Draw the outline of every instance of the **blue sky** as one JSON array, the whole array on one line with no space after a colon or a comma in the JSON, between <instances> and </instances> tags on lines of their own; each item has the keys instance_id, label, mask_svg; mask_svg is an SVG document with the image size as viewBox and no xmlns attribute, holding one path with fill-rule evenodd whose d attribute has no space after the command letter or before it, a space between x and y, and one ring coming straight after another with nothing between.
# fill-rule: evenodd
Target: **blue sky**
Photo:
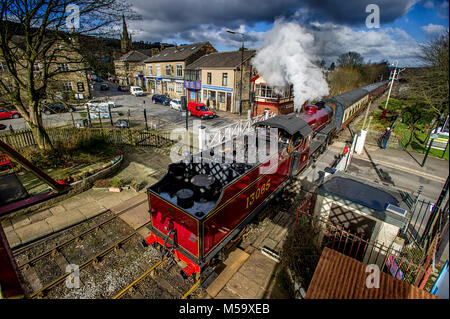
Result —
<instances>
[{"instance_id":1,"label":"blue sky","mask_svg":"<svg viewBox=\"0 0 450 319\"><path fill-rule=\"evenodd\" d=\"M239 36L226 33L228 29L246 33L246 47L260 49L276 20L281 18L287 23L293 22L299 24L304 32L314 35L317 45L310 50L319 59L324 59L329 63L335 61L338 56L351 50L361 53L366 61L399 60L400 64L410 66L417 65L418 61L415 57L420 51L420 45L435 37L448 27L448 0L281 0L226 0L130 0L135 11L142 16L142 20L130 22L129 28L132 32L134 40L159 41L179 44L206 41L211 42L216 49L220 51L237 49L241 44ZM370 4L377 4L380 9L380 28L370 29L365 25L366 7Z\"/></svg>"}]
</instances>

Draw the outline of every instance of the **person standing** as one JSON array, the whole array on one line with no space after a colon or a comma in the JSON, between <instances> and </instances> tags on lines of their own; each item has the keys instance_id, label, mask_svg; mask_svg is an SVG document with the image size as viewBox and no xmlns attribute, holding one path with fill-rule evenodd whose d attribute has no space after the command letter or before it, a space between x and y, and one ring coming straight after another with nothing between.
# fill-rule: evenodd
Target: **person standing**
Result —
<instances>
[{"instance_id":1,"label":"person standing","mask_svg":"<svg viewBox=\"0 0 450 319\"><path fill-rule=\"evenodd\" d=\"M216 109L216 100L213 100L213 108L215 112Z\"/></svg>"},{"instance_id":2,"label":"person standing","mask_svg":"<svg viewBox=\"0 0 450 319\"><path fill-rule=\"evenodd\" d=\"M382 149L386 149L387 143L390 137L391 132L390 127L387 127L386 131L385 132L382 137Z\"/></svg>"}]
</instances>

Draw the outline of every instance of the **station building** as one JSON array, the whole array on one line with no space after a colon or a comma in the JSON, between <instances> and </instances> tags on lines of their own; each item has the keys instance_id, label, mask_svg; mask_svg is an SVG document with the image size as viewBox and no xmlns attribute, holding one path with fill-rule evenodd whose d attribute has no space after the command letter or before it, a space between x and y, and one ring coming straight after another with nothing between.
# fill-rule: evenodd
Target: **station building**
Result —
<instances>
[{"instance_id":1,"label":"station building","mask_svg":"<svg viewBox=\"0 0 450 319\"><path fill-rule=\"evenodd\" d=\"M259 75L257 75L251 79L252 87L252 94L253 98L252 105L252 113L254 116L263 114L266 111L277 114L288 114L294 112L294 105L293 84L282 88L276 88L269 86L264 78Z\"/></svg>"}]
</instances>

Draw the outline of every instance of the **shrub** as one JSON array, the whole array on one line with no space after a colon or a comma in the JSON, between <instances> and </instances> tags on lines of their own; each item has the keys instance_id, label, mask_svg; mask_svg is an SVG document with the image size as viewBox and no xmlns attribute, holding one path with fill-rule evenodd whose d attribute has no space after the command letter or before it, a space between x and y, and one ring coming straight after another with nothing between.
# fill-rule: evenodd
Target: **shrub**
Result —
<instances>
[{"instance_id":1,"label":"shrub","mask_svg":"<svg viewBox=\"0 0 450 319\"><path fill-rule=\"evenodd\" d=\"M124 185L124 181L117 177L115 177L110 180L110 186L113 187L123 187Z\"/></svg>"},{"instance_id":2,"label":"shrub","mask_svg":"<svg viewBox=\"0 0 450 319\"><path fill-rule=\"evenodd\" d=\"M110 184L109 180L105 179L102 179L98 180L94 182L94 186L100 188L107 188L111 185Z\"/></svg>"}]
</instances>

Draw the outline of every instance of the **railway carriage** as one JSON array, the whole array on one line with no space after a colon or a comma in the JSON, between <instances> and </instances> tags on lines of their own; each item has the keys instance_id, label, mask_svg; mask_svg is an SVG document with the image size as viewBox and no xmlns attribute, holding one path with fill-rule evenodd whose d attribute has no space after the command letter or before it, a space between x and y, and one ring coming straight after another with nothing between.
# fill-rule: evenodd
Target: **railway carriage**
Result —
<instances>
[{"instance_id":1,"label":"railway carriage","mask_svg":"<svg viewBox=\"0 0 450 319\"><path fill-rule=\"evenodd\" d=\"M221 145L188 157L182 161L170 164L167 172L161 180L147 189L151 224L149 228L152 234L143 240L144 247L151 245L161 248L163 256L169 256L184 261L186 265L180 272L185 277L200 273L243 231L245 227L288 182L302 171L319 154L324 152L329 142L368 102L370 91L363 89L357 89L312 105L306 105L302 112L280 115L254 124L260 128L274 128L278 129L275 138L279 150L267 157L260 156L261 152L270 153L270 143L274 141L273 130L263 130L263 140L256 139L253 132L242 138L236 138ZM249 158L256 158L255 162L248 161Z\"/></svg>"}]
</instances>

